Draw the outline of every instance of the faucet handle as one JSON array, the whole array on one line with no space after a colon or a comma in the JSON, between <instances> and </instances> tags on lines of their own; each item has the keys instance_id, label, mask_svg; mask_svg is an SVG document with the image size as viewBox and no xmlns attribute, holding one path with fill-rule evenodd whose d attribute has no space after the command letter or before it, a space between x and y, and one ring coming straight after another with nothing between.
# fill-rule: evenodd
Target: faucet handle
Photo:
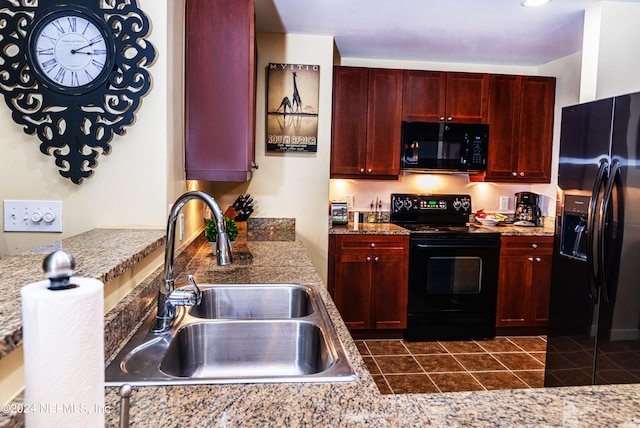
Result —
<instances>
[{"instance_id":1,"label":"faucet handle","mask_svg":"<svg viewBox=\"0 0 640 428\"><path fill-rule=\"evenodd\" d=\"M202 297L202 293L194 280L192 275L188 275L188 279L191 284L196 290L188 289L179 289L175 290L169 295L168 300L174 307L179 306L195 306L200 304Z\"/></svg>"},{"instance_id":2,"label":"faucet handle","mask_svg":"<svg viewBox=\"0 0 640 428\"><path fill-rule=\"evenodd\" d=\"M195 305L199 305L201 303L202 297L202 293L197 284L193 278L193 275L188 275L187 278L191 285L195 288L196 296L196 301Z\"/></svg>"}]
</instances>

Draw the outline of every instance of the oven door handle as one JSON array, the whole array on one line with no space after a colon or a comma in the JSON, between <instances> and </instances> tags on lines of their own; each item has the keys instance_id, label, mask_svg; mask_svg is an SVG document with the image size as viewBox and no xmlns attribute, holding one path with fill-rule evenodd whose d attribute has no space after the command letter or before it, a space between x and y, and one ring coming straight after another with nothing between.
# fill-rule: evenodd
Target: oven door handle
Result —
<instances>
[{"instance_id":1,"label":"oven door handle","mask_svg":"<svg viewBox=\"0 0 640 428\"><path fill-rule=\"evenodd\" d=\"M499 240L496 242L482 243L475 241L464 241L445 243L435 243L431 244L417 243L412 244L412 247L420 249L429 249L456 248L454 249L463 248L483 249L488 248L499 248L500 244Z\"/></svg>"}]
</instances>

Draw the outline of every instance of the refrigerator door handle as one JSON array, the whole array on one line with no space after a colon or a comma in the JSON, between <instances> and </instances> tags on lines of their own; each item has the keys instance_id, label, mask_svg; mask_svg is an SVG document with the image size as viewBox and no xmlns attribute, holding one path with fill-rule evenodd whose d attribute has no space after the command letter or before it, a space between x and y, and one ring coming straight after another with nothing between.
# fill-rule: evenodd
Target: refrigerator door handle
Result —
<instances>
[{"instance_id":1,"label":"refrigerator door handle","mask_svg":"<svg viewBox=\"0 0 640 428\"><path fill-rule=\"evenodd\" d=\"M598 263L599 280L603 301L609 304L609 300L607 290L607 277L605 271L605 254L604 242L605 230L607 226L606 221L606 216L612 197L613 189L620 173L620 168L618 160L613 160L608 180L601 203L598 222L598 237L597 241Z\"/></svg>"},{"instance_id":2,"label":"refrigerator door handle","mask_svg":"<svg viewBox=\"0 0 640 428\"><path fill-rule=\"evenodd\" d=\"M587 247L586 251L587 265L589 280L590 295L593 300L597 300L598 296L596 289L596 284L597 278L596 267L600 264L594 259L599 255L597 251L594 251L594 240L596 237L596 209L599 195L605 180L605 174L609 164L607 159L601 159L599 169L595 180L588 211L587 222Z\"/></svg>"}]
</instances>

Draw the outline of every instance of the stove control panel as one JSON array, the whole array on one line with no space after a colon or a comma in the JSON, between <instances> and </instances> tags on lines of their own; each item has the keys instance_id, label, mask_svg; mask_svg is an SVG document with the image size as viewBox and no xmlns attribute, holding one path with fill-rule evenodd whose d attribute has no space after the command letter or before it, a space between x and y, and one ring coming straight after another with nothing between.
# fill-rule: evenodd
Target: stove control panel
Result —
<instances>
[{"instance_id":1,"label":"stove control panel","mask_svg":"<svg viewBox=\"0 0 640 428\"><path fill-rule=\"evenodd\" d=\"M471 199L469 195L440 195L418 194L391 194L391 201L392 213L418 213L459 214L470 214L471 210Z\"/></svg>"}]
</instances>

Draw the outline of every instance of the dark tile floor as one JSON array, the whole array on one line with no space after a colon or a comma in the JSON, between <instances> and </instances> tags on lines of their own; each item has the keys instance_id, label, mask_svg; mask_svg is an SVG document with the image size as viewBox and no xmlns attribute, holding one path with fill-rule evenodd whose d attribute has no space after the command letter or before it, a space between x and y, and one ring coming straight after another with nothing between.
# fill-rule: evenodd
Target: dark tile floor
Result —
<instances>
[{"instance_id":1,"label":"dark tile floor","mask_svg":"<svg viewBox=\"0 0 640 428\"><path fill-rule=\"evenodd\" d=\"M531 337L497 337L491 340L481 341L457 341L409 342L402 340L357 340L356 344L381 393L386 394L431 393L507 389L535 388L543 387L546 349L546 338L542 336Z\"/></svg>"}]
</instances>

